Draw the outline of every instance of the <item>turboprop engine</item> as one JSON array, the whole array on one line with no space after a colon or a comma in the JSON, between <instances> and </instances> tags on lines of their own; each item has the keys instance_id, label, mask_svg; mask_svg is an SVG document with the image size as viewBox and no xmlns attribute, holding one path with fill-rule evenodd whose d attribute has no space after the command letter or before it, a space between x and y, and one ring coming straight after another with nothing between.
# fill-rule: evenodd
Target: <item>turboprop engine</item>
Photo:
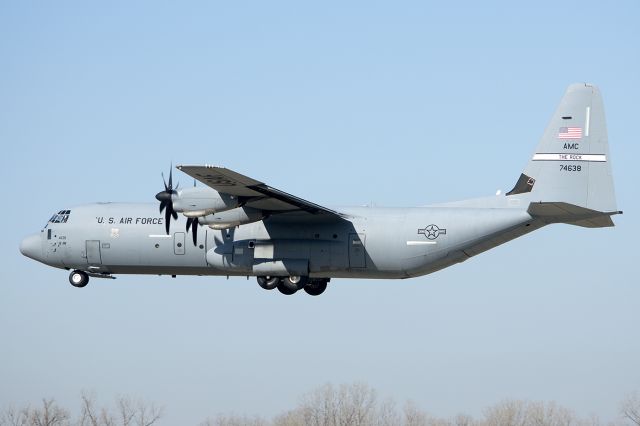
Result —
<instances>
[{"instance_id":1,"label":"turboprop engine","mask_svg":"<svg viewBox=\"0 0 640 426\"><path fill-rule=\"evenodd\" d=\"M193 245L197 245L197 232L199 225L208 224L214 229L225 229L242 224L261 220L265 215L254 209L244 209L240 207L240 202L237 196L226 194L222 194L209 187L202 188L196 187L178 190L178 184L174 189L172 178L172 170L170 170L168 184L164 179L163 174L164 190L155 195L160 204L159 209L165 216L165 229L168 236L170 232L171 218L178 219L178 213L182 213L187 217L186 230L192 230ZM223 213L230 211L228 215Z\"/></svg>"},{"instance_id":2,"label":"turboprop engine","mask_svg":"<svg viewBox=\"0 0 640 426\"><path fill-rule=\"evenodd\" d=\"M187 188L179 190L172 198L173 204L173 209L177 212L183 213L187 217L200 217L237 208L239 205L238 197L226 194L222 194L210 188L195 187L193 188Z\"/></svg>"}]
</instances>

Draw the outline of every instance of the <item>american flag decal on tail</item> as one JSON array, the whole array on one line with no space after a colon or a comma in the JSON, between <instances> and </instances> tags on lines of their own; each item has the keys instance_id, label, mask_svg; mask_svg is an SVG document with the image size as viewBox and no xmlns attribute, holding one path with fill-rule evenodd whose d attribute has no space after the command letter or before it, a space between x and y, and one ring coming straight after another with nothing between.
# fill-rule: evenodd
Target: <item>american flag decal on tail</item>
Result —
<instances>
[{"instance_id":1,"label":"american flag decal on tail","mask_svg":"<svg viewBox=\"0 0 640 426\"><path fill-rule=\"evenodd\" d=\"M560 127L559 130L558 135L558 139L581 139L582 137L582 128L578 127Z\"/></svg>"}]
</instances>

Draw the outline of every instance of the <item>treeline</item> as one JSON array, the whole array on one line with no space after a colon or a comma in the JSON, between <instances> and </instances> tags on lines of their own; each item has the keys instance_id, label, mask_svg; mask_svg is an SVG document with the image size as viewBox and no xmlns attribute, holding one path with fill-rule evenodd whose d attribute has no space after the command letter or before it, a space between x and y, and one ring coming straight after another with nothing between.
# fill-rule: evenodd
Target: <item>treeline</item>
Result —
<instances>
[{"instance_id":1,"label":"treeline","mask_svg":"<svg viewBox=\"0 0 640 426\"><path fill-rule=\"evenodd\" d=\"M380 399L375 389L363 383L335 386L329 384L322 386L302 396L297 406L270 419L256 416L218 414L201 422L199 426L614 426L640 426L640 394L633 393L620 403L619 418L614 421L603 423L596 417L582 418L569 409L552 402L537 402L517 400L506 400L488 407L479 418L463 414L448 418L441 418L431 415L411 402L398 405L391 399ZM0 426L149 426L162 424L163 409L154 404L125 397L117 399L112 407L99 407L91 395L82 394L80 410L76 417L72 416L69 410L58 405L54 400L46 399L37 405L18 408L7 406L0 415Z\"/></svg>"}]
</instances>

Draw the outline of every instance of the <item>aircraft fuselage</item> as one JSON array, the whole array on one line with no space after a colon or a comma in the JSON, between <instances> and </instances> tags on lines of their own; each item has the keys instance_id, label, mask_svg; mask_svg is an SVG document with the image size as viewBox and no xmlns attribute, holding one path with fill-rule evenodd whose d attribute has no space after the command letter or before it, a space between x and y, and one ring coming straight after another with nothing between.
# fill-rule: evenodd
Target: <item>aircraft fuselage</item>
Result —
<instances>
[{"instance_id":1,"label":"aircraft fuselage","mask_svg":"<svg viewBox=\"0 0 640 426\"><path fill-rule=\"evenodd\" d=\"M182 216L172 221L169 235L165 230L165 218L158 214L157 204L104 203L81 206L71 209L65 223L50 222L39 234L28 239L27 255L48 265L61 268L86 270L98 274L218 275L241 276L279 275L279 268L288 267L280 274L289 273L298 266L312 278L406 278L427 274L465 260L471 256L523 234L540 226L525 210L516 208L425 207L407 208L376 208L370 207L340 208L349 216L343 220L309 220L307 216L297 220L296 214L273 216L260 221L223 230L215 230L200 226L195 244Z\"/></svg>"}]
</instances>

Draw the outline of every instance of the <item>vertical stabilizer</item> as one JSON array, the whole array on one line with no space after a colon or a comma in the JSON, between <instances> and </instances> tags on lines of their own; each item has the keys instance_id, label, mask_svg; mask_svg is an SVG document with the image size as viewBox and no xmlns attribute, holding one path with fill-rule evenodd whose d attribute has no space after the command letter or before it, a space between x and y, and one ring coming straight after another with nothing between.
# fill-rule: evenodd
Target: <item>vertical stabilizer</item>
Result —
<instances>
[{"instance_id":1,"label":"vertical stabilizer","mask_svg":"<svg viewBox=\"0 0 640 426\"><path fill-rule=\"evenodd\" d=\"M610 214L617 211L608 145L608 140L602 99L598 88L592 84L580 83L569 86L550 122L530 161L513 189L507 195L519 194L526 197L531 203L562 203L576 206L593 211Z\"/></svg>"}]
</instances>

